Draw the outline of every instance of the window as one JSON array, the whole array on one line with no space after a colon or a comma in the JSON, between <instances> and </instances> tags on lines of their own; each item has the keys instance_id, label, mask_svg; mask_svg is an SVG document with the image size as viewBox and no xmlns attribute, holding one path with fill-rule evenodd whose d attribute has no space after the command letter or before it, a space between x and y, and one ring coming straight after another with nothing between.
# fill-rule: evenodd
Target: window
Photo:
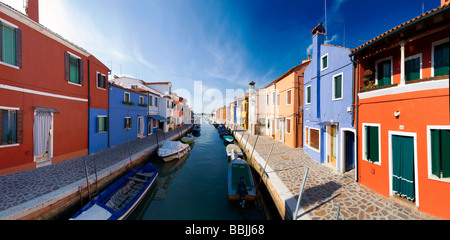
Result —
<instances>
[{"instance_id":1,"label":"window","mask_svg":"<svg viewBox=\"0 0 450 240\"><path fill-rule=\"evenodd\" d=\"M433 54L432 60L433 62L433 69L432 69L434 77L439 76L449 75L449 42L448 38L443 40L433 43Z\"/></svg>"},{"instance_id":2,"label":"window","mask_svg":"<svg viewBox=\"0 0 450 240\"><path fill-rule=\"evenodd\" d=\"M371 125L363 124L363 159L367 160L371 162L379 162L380 158L380 152L379 154L380 149L379 142L380 139L379 134L380 134L379 125Z\"/></svg>"},{"instance_id":3,"label":"window","mask_svg":"<svg viewBox=\"0 0 450 240\"><path fill-rule=\"evenodd\" d=\"M97 119L97 131L98 133L103 132L109 131L108 130L107 121L107 116L98 116Z\"/></svg>"},{"instance_id":4,"label":"window","mask_svg":"<svg viewBox=\"0 0 450 240\"><path fill-rule=\"evenodd\" d=\"M286 120L286 133L290 134L291 133L290 129L291 131L291 120L292 119L288 118Z\"/></svg>"},{"instance_id":5,"label":"window","mask_svg":"<svg viewBox=\"0 0 450 240\"><path fill-rule=\"evenodd\" d=\"M276 102L278 107L280 104L280 94L277 94L277 100L276 98L277 101Z\"/></svg>"},{"instance_id":6,"label":"window","mask_svg":"<svg viewBox=\"0 0 450 240\"><path fill-rule=\"evenodd\" d=\"M332 89L332 100L338 100L342 99L343 93L343 73L340 73L340 74L333 76Z\"/></svg>"},{"instance_id":7,"label":"window","mask_svg":"<svg viewBox=\"0 0 450 240\"><path fill-rule=\"evenodd\" d=\"M149 106L153 106L153 96L149 96Z\"/></svg>"},{"instance_id":8,"label":"window","mask_svg":"<svg viewBox=\"0 0 450 240\"><path fill-rule=\"evenodd\" d=\"M266 95L267 99L267 104L265 105L269 105L269 95Z\"/></svg>"},{"instance_id":9,"label":"window","mask_svg":"<svg viewBox=\"0 0 450 240\"><path fill-rule=\"evenodd\" d=\"M324 55L321 58L321 71L322 71L328 68L328 53Z\"/></svg>"},{"instance_id":10,"label":"window","mask_svg":"<svg viewBox=\"0 0 450 240\"><path fill-rule=\"evenodd\" d=\"M100 73L97 73L97 88L104 89L106 89L106 76Z\"/></svg>"},{"instance_id":11,"label":"window","mask_svg":"<svg viewBox=\"0 0 450 240\"><path fill-rule=\"evenodd\" d=\"M310 104L311 102L311 86L307 86L306 89L306 104Z\"/></svg>"},{"instance_id":12,"label":"window","mask_svg":"<svg viewBox=\"0 0 450 240\"><path fill-rule=\"evenodd\" d=\"M144 97L143 96L139 96L139 104L142 105L144 104ZM150 97L151 97L151 96L150 95Z\"/></svg>"},{"instance_id":13,"label":"window","mask_svg":"<svg viewBox=\"0 0 450 240\"><path fill-rule=\"evenodd\" d=\"M268 119L267 122L267 129L271 128L270 127L270 119Z\"/></svg>"},{"instance_id":14,"label":"window","mask_svg":"<svg viewBox=\"0 0 450 240\"><path fill-rule=\"evenodd\" d=\"M421 79L421 54L418 54L411 57L409 57L405 59L405 81L409 81L419 79Z\"/></svg>"},{"instance_id":15,"label":"window","mask_svg":"<svg viewBox=\"0 0 450 240\"><path fill-rule=\"evenodd\" d=\"M125 129L128 130L132 128L132 121L131 117L125 117Z\"/></svg>"},{"instance_id":16,"label":"window","mask_svg":"<svg viewBox=\"0 0 450 240\"><path fill-rule=\"evenodd\" d=\"M314 149L318 151L320 151L320 131L318 129L314 129L310 128L309 131L309 138L310 142L309 146Z\"/></svg>"},{"instance_id":17,"label":"window","mask_svg":"<svg viewBox=\"0 0 450 240\"><path fill-rule=\"evenodd\" d=\"M6 21L0 19L0 47L1 59L0 57L1 62L18 67L22 67L22 51L21 34L21 30L15 26L6 22Z\"/></svg>"},{"instance_id":18,"label":"window","mask_svg":"<svg viewBox=\"0 0 450 240\"><path fill-rule=\"evenodd\" d=\"M272 92L272 103L275 104L275 92Z\"/></svg>"},{"instance_id":19,"label":"window","mask_svg":"<svg viewBox=\"0 0 450 240\"><path fill-rule=\"evenodd\" d=\"M17 143L17 111L13 110L0 110L1 116L1 141L1 145L13 144Z\"/></svg>"},{"instance_id":20,"label":"window","mask_svg":"<svg viewBox=\"0 0 450 240\"><path fill-rule=\"evenodd\" d=\"M286 93L286 105L290 105L291 104L292 94L291 95L292 91L293 90L288 90Z\"/></svg>"},{"instance_id":21,"label":"window","mask_svg":"<svg viewBox=\"0 0 450 240\"><path fill-rule=\"evenodd\" d=\"M391 57L383 59L382 59L376 62L376 77L377 85L380 86L384 86L392 84L392 74L391 61Z\"/></svg>"},{"instance_id":22,"label":"window","mask_svg":"<svg viewBox=\"0 0 450 240\"><path fill-rule=\"evenodd\" d=\"M450 150L448 146L450 146L450 129L430 129L430 145L429 151L431 151L431 174L439 178L450 178Z\"/></svg>"},{"instance_id":23,"label":"window","mask_svg":"<svg viewBox=\"0 0 450 240\"><path fill-rule=\"evenodd\" d=\"M65 56L65 80L70 83L78 84L79 85L83 85L83 60L78 57L66 51Z\"/></svg>"},{"instance_id":24,"label":"window","mask_svg":"<svg viewBox=\"0 0 450 240\"><path fill-rule=\"evenodd\" d=\"M155 107L159 106L158 105L158 98L156 97L154 98L155 102L154 100L155 104Z\"/></svg>"},{"instance_id":25,"label":"window","mask_svg":"<svg viewBox=\"0 0 450 240\"><path fill-rule=\"evenodd\" d=\"M127 102L125 103L130 102L130 93L125 92L124 95L124 102Z\"/></svg>"}]
</instances>

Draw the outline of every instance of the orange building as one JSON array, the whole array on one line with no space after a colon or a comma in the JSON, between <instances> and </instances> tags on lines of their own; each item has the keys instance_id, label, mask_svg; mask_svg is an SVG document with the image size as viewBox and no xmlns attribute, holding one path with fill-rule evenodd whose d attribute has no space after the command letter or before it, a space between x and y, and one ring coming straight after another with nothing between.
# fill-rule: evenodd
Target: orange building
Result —
<instances>
[{"instance_id":1,"label":"orange building","mask_svg":"<svg viewBox=\"0 0 450 240\"><path fill-rule=\"evenodd\" d=\"M303 73L305 69L309 64L311 60L306 60L301 64L294 67L289 70L281 76L266 86L265 89L269 89L273 85L272 99L273 97L273 104L270 104L269 97L269 93L267 96L267 107L272 109L273 115L272 119L268 118L267 123L272 122L274 126L274 134L272 135L275 139L285 143L287 145L294 148L302 147L303 133L303 121L301 109L299 108L303 106Z\"/></svg>"},{"instance_id":2,"label":"orange building","mask_svg":"<svg viewBox=\"0 0 450 240\"><path fill-rule=\"evenodd\" d=\"M432 10L394 28L373 39L352 51L351 55L356 63L355 74L356 123L358 139L357 158L357 176L360 183L385 196L413 205L423 212L450 220L450 157L449 58L450 5L442 4L439 8Z\"/></svg>"}]
</instances>

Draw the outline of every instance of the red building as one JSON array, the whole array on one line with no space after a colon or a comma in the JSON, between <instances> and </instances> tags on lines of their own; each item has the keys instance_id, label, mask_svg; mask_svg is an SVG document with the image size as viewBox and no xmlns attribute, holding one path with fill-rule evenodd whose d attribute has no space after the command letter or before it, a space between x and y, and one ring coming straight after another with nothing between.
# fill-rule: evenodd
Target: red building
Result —
<instances>
[{"instance_id":1,"label":"red building","mask_svg":"<svg viewBox=\"0 0 450 240\"><path fill-rule=\"evenodd\" d=\"M24 170L62 161L88 153L88 115L90 107L108 109L107 80L108 68L86 51L39 24L38 5L38 0L29 0L25 15L0 2L0 50L1 54L0 65L0 175Z\"/></svg>"},{"instance_id":2,"label":"red building","mask_svg":"<svg viewBox=\"0 0 450 240\"><path fill-rule=\"evenodd\" d=\"M385 196L410 205L420 211L450 220L450 153L449 58L450 6L443 1L440 7L425 13L388 31L353 50L351 54L356 62L355 76L357 144L357 176L360 183Z\"/></svg>"}]
</instances>

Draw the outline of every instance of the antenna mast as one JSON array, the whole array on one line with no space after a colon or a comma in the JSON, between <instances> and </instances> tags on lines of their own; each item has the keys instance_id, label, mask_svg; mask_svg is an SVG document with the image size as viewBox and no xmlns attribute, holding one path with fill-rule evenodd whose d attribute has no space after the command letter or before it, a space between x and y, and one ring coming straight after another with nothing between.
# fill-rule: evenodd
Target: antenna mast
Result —
<instances>
[{"instance_id":1,"label":"antenna mast","mask_svg":"<svg viewBox=\"0 0 450 240\"><path fill-rule=\"evenodd\" d=\"M327 42L327 37L328 33L327 28L327 17L326 8L327 10L326 4L326 0L325 1L325 34L326 40Z\"/></svg>"}]
</instances>

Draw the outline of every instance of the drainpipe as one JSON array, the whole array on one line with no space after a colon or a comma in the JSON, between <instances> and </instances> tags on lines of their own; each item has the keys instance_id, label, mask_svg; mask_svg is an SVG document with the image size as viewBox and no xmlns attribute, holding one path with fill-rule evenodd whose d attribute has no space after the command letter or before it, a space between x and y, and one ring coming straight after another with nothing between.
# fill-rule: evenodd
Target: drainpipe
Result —
<instances>
[{"instance_id":1,"label":"drainpipe","mask_svg":"<svg viewBox=\"0 0 450 240\"><path fill-rule=\"evenodd\" d=\"M350 60L353 62L352 81L352 95L353 93L352 102L352 122L354 123L355 133L355 141L354 145L355 149L355 181L357 182L359 181L358 176L358 144L357 144L359 140L358 139L359 134L358 133L359 128L358 124L359 116L358 118L359 111L359 99L357 95L357 94L359 90L359 64L352 58L355 56L350 56ZM356 74L356 79L354 74L355 70L355 66L356 68L357 73ZM355 91L355 80L356 82L356 87L357 91ZM355 114L356 111L358 114ZM355 105L355 101L356 99L356 103Z\"/></svg>"}]
</instances>

